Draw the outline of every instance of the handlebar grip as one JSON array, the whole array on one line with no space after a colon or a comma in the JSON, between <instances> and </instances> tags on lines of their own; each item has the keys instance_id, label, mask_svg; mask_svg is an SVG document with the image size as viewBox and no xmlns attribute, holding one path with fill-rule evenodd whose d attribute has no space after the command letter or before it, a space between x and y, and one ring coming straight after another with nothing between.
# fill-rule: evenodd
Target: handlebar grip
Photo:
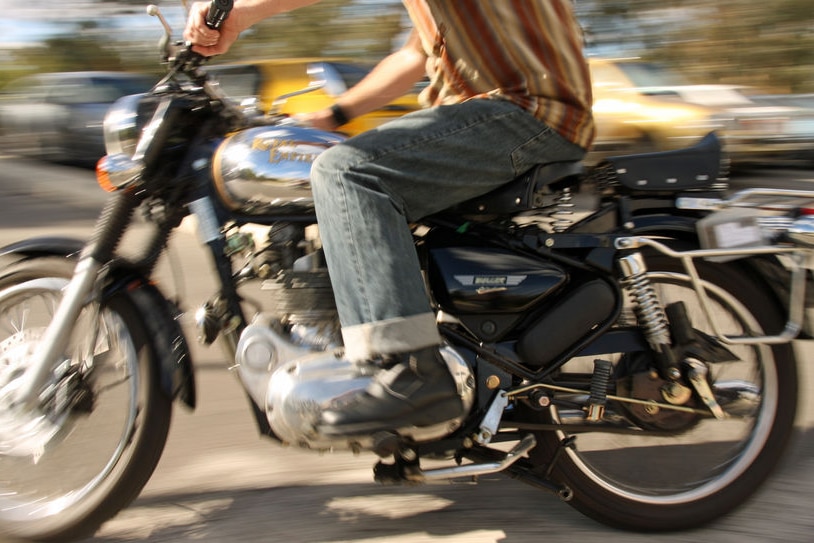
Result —
<instances>
[{"instance_id":1,"label":"handlebar grip","mask_svg":"<svg viewBox=\"0 0 814 543\"><path fill-rule=\"evenodd\" d=\"M233 6L233 0L212 0L208 11L205 18L205 24L210 28L215 29L219 29L223 22L228 16Z\"/></svg>"}]
</instances>

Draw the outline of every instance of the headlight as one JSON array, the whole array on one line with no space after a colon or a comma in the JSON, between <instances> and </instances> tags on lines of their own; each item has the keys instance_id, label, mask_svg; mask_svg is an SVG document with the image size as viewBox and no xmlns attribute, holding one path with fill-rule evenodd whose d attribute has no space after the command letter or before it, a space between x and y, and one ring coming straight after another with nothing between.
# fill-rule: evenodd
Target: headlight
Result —
<instances>
[{"instance_id":1,"label":"headlight","mask_svg":"<svg viewBox=\"0 0 814 543\"><path fill-rule=\"evenodd\" d=\"M139 122L139 105L144 98L143 94L125 96L117 100L109 109L104 119L103 128L106 153L111 154L121 154L132 157L141 134L143 122Z\"/></svg>"}]
</instances>

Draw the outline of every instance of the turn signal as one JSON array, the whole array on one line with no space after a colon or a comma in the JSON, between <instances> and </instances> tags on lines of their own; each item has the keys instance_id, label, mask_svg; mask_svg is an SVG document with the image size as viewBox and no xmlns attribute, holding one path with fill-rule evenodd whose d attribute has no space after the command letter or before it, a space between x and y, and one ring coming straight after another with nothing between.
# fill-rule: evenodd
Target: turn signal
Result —
<instances>
[{"instance_id":1,"label":"turn signal","mask_svg":"<svg viewBox=\"0 0 814 543\"><path fill-rule=\"evenodd\" d=\"M114 192L128 186L137 180L143 167L142 161L136 161L123 154L115 154L113 155L106 155L99 160L96 167L96 172L97 182L102 189L108 192Z\"/></svg>"}]
</instances>

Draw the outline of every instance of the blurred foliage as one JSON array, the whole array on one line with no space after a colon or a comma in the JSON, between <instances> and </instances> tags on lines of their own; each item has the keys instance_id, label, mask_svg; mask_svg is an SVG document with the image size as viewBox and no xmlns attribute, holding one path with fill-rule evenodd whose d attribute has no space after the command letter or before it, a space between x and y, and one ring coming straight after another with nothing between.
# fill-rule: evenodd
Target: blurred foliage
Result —
<instances>
[{"instance_id":1,"label":"blurred foliage","mask_svg":"<svg viewBox=\"0 0 814 543\"><path fill-rule=\"evenodd\" d=\"M318 4L297 10L266 20L245 33L225 57L223 61L252 58L286 58L319 56L350 57L366 61L374 61L383 57L401 44L393 42L403 32L406 19L400 3L379 2L359 4L354 0L323 0Z\"/></svg>"},{"instance_id":2,"label":"blurred foliage","mask_svg":"<svg viewBox=\"0 0 814 543\"><path fill-rule=\"evenodd\" d=\"M108 47L100 40L87 38L86 33L97 28L96 22L88 21L79 24L80 31L74 35L59 35L46 39L43 43L19 50L14 53L15 61L24 66L29 66L39 72L76 71L88 69L99 70L124 70L120 56L113 48Z\"/></svg>"},{"instance_id":3,"label":"blurred foliage","mask_svg":"<svg viewBox=\"0 0 814 543\"><path fill-rule=\"evenodd\" d=\"M704 0L578 0L577 6L591 46L598 51L622 52L661 62L682 72L694 83L721 83L751 85L769 92L814 93L814 11L811 0L776 0L772 2L761 2L754 0L719 0L715 2Z\"/></svg>"},{"instance_id":4,"label":"blurred foliage","mask_svg":"<svg viewBox=\"0 0 814 543\"><path fill-rule=\"evenodd\" d=\"M752 85L769 92L814 92L814 11L809 0L777 0L770 2L741 0L576 0L579 17L585 28L590 51L603 55L634 56L662 62L681 71L694 83L726 83ZM229 53L216 61L232 62L240 59L320 56L345 57L373 62L401 44L407 22L400 0L324 0L319 4L268 20L247 31ZM28 72L108 69L159 72L154 38L145 38L145 32L122 32L120 28L109 29L97 21L78 21L70 30L29 47L0 51L0 83ZM98 5L105 4L122 13L138 11L145 3L141 0L92 0ZM144 17L143 26L157 32L157 21ZM175 21L176 32L180 32L182 21Z\"/></svg>"}]
</instances>

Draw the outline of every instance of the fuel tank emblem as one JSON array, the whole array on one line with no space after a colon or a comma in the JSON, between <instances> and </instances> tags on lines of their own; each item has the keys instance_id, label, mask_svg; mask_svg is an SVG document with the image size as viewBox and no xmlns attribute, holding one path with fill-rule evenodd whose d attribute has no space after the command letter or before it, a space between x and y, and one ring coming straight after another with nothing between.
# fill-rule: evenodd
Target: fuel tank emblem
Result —
<instances>
[{"instance_id":1,"label":"fuel tank emblem","mask_svg":"<svg viewBox=\"0 0 814 543\"><path fill-rule=\"evenodd\" d=\"M517 286L527 279L528 275L454 275L454 277L462 286L475 286L479 287L479 291L482 289L491 289L503 287L512 287Z\"/></svg>"},{"instance_id":2,"label":"fuel tank emblem","mask_svg":"<svg viewBox=\"0 0 814 543\"><path fill-rule=\"evenodd\" d=\"M268 162L271 164L278 164L286 161L312 163L321 152L328 147L324 145L315 145L312 143L304 141L288 140L276 138L271 138L255 137L252 142L251 150L256 150L268 152Z\"/></svg>"}]
</instances>

